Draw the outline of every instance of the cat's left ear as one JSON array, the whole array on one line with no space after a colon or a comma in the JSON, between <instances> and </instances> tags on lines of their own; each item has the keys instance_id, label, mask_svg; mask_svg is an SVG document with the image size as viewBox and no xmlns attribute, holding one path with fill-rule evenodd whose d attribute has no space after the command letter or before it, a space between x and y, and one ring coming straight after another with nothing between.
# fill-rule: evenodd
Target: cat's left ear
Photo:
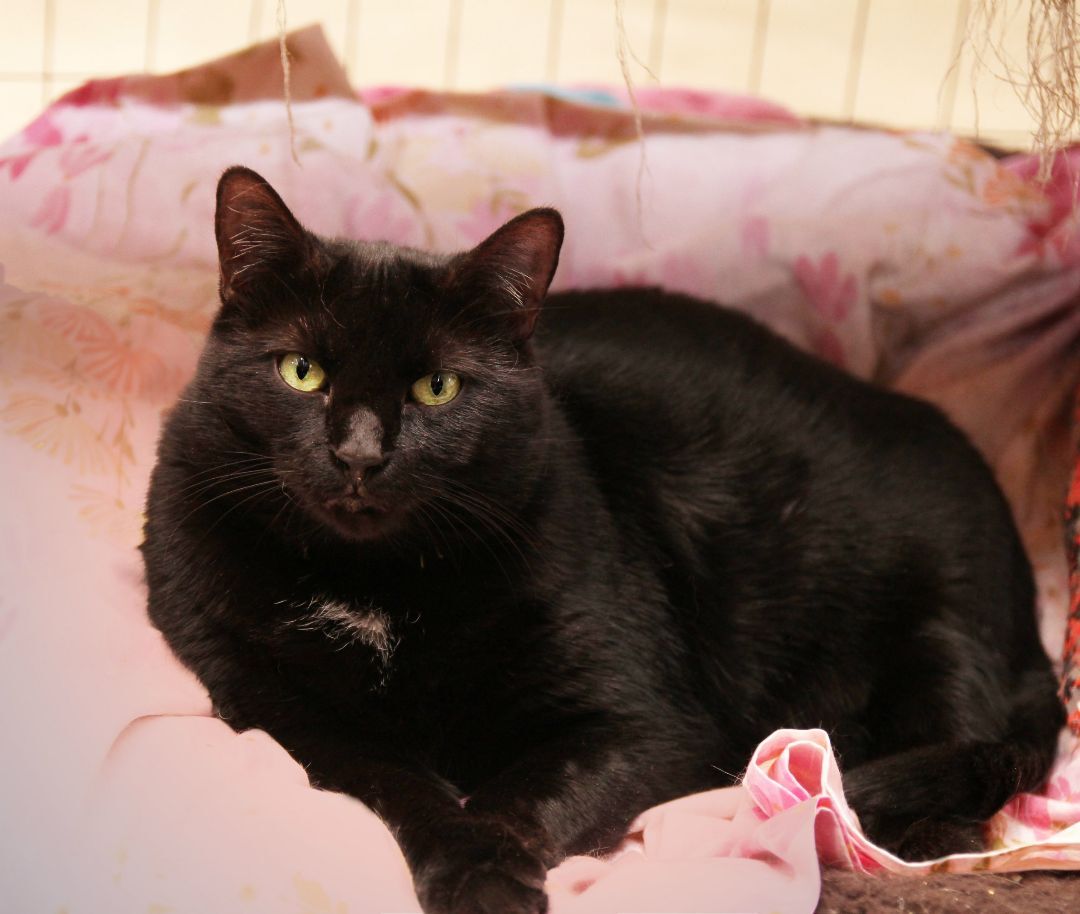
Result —
<instances>
[{"instance_id":1,"label":"cat's left ear","mask_svg":"<svg viewBox=\"0 0 1080 914\"><path fill-rule=\"evenodd\" d=\"M467 291L478 292L488 301L495 303L504 325L509 325L511 337L516 341L526 340L533 334L541 305L556 271L564 233L563 219L555 209L538 207L521 214L504 225L473 249L458 256L451 267L454 281Z\"/></svg>"}]
</instances>

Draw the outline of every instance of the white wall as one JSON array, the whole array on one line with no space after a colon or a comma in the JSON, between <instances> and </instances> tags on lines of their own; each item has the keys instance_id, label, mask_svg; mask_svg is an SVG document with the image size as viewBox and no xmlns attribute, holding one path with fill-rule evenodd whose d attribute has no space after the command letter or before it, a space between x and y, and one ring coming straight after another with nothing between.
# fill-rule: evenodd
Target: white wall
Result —
<instances>
[{"instance_id":1,"label":"white wall","mask_svg":"<svg viewBox=\"0 0 1080 914\"><path fill-rule=\"evenodd\" d=\"M852 118L900 127L947 128L971 134L976 125L968 54L947 78L970 0L623 0L623 14L631 47L665 85L683 85L762 94L806 114L844 120ZM355 84L390 83L481 90L512 82L621 82L615 51L615 0L285 0L289 27L321 21ZM193 64L275 34L276 0L0 0L0 136L18 129L49 100L91 76L137 71L164 72ZM984 72L976 83L981 137L1010 146L1027 146L1031 121L1009 86ZM1007 0L1011 12L1007 50L1022 59L1030 0ZM634 64L635 82L651 83L651 77Z\"/></svg>"}]
</instances>

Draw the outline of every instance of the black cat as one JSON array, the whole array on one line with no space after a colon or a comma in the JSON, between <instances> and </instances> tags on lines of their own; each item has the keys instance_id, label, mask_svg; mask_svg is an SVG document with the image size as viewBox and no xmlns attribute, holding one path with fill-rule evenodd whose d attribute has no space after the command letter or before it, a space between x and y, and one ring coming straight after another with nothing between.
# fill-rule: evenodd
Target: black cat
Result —
<instances>
[{"instance_id":1,"label":"black cat","mask_svg":"<svg viewBox=\"0 0 1080 914\"><path fill-rule=\"evenodd\" d=\"M1035 632L1032 575L1006 503L989 469L962 434L929 405L864 384L798 351L741 313L649 289L552 295L539 315L563 239L557 212L538 208L513 219L472 251L449 257L388 245L323 239L306 232L260 176L235 167L219 182L217 220L222 302L193 381L167 420L150 489L145 546L150 616L234 728L264 728L306 766L314 784L360 797L395 830L429 914L543 912L545 870L567 854L609 849L635 815L654 803L730 781L760 739L777 727L826 727L840 751L848 794L871 836L906 854L937 852L1046 775L1063 718L1049 664Z\"/></svg>"}]
</instances>

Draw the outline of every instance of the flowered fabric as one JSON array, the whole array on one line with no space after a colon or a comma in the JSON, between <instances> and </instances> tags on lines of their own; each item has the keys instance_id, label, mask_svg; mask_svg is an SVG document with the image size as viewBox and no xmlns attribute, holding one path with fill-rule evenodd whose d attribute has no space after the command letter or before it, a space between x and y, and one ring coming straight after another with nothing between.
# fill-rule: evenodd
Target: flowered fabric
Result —
<instances>
[{"instance_id":1,"label":"flowered fabric","mask_svg":"<svg viewBox=\"0 0 1080 914\"><path fill-rule=\"evenodd\" d=\"M1069 726L1074 734L1080 735L1080 447L1078 447L1076 461L1070 483L1065 509L1066 548L1069 578L1069 611L1063 651L1062 697L1067 709ZM1080 432L1080 398L1078 398L1074 418L1075 427ZM1080 445L1080 434L1076 438Z\"/></svg>"},{"instance_id":2,"label":"flowered fabric","mask_svg":"<svg viewBox=\"0 0 1080 914\"><path fill-rule=\"evenodd\" d=\"M1011 501L1038 573L1040 628L1051 656L1061 657L1069 602L1060 510L1073 464L1067 420L1080 369L1080 245L1073 191L1076 153L1063 154L1044 188L1026 157L998 161L961 138L816 126L754 101L663 90L644 95L645 147L617 94L561 97L536 91L449 96L385 89L355 97L317 31L292 36L296 165L292 160L275 47L262 47L179 75L93 82L71 94L0 147L0 463L5 481L0 536L0 727L5 750L0 806L1 909L22 912L401 912L418 910L404 863L387 829L356 800L310 789L302 770L264 733L236 734L212 716L206 692L174 659L146 618L138 545L144 494L161 417L188 379L217 303L212 191L223 168L239 161L262 172L308 225L319 232L451 250L467 247L526 206L560 207L569 229L556 287L653 283L745 308L798 344L857 374L937 402L963 427L991 462ZM761 744L740 786L676 801L644 814L617 856L568 860L549 877L553 912L813 910L820 861L872 871L1006 869L1080 864L1080 760L1073 735L1064 734L1056 769L1042 794L1016 798L991 824L993 853L909 866L868 844L843 798L842 782L825 733L781 731Z\"/></svg>"}]
</instances>

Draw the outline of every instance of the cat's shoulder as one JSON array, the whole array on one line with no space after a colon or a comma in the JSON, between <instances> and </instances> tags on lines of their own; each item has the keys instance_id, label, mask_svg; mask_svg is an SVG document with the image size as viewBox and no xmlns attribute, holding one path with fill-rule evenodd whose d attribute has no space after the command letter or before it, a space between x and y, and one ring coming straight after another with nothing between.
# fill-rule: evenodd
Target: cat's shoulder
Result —
<instances>
[{"instance_id":1,"label":"cat's shoulder","mask_svg":"<svg viewBox=\"0 0 1080 914\"><path fill-rule=\"evenodd\" d=\"M749 344L772 336L762 325L744 313L712 302L654 287L628 287L616 289L577 290L555 293L548 297L539 326L539 338L543 345L554 347L564 343L598 338L623 342L646 341L654 347L657 343L715 343L726 340L733 344Z\"/></svg>"},{"instance_id":2,"label":"cat's shoulder","mask_svg":"<svg viewBox=\"0 0 1080 914\"><path fill-rule=\"evenodd\" d=\"M545 304L536 339L541 363L556 387L615 382L622 388L642 388L649 400L662 399L665 393L680 396L730 394L749 387L763 392L779 387L796 387L806 391L827 391L853 383L849 375L806 353L752 317L734 308L653 287L573 291L551 295Z\"/></svg>"},{"instance_id":3,"label":"cat's shoulder","mask_svg":"<svg viewBox=\"0 0 1080 914\"><path fill-rule=\"evenodd\" d=\"M582 423L609 422L621 438L628 428L666 428L666 439L699 439L722 425L789 438L798 431L813 449L827 428L845 439L868 435L883 446L947 448L969 459L972 449L936 406L856 377L800 348L779 333L738 309L657 288L568 291L550 296L538 326L537 348L549 385Z\"/></svg>"}]
</instances>

